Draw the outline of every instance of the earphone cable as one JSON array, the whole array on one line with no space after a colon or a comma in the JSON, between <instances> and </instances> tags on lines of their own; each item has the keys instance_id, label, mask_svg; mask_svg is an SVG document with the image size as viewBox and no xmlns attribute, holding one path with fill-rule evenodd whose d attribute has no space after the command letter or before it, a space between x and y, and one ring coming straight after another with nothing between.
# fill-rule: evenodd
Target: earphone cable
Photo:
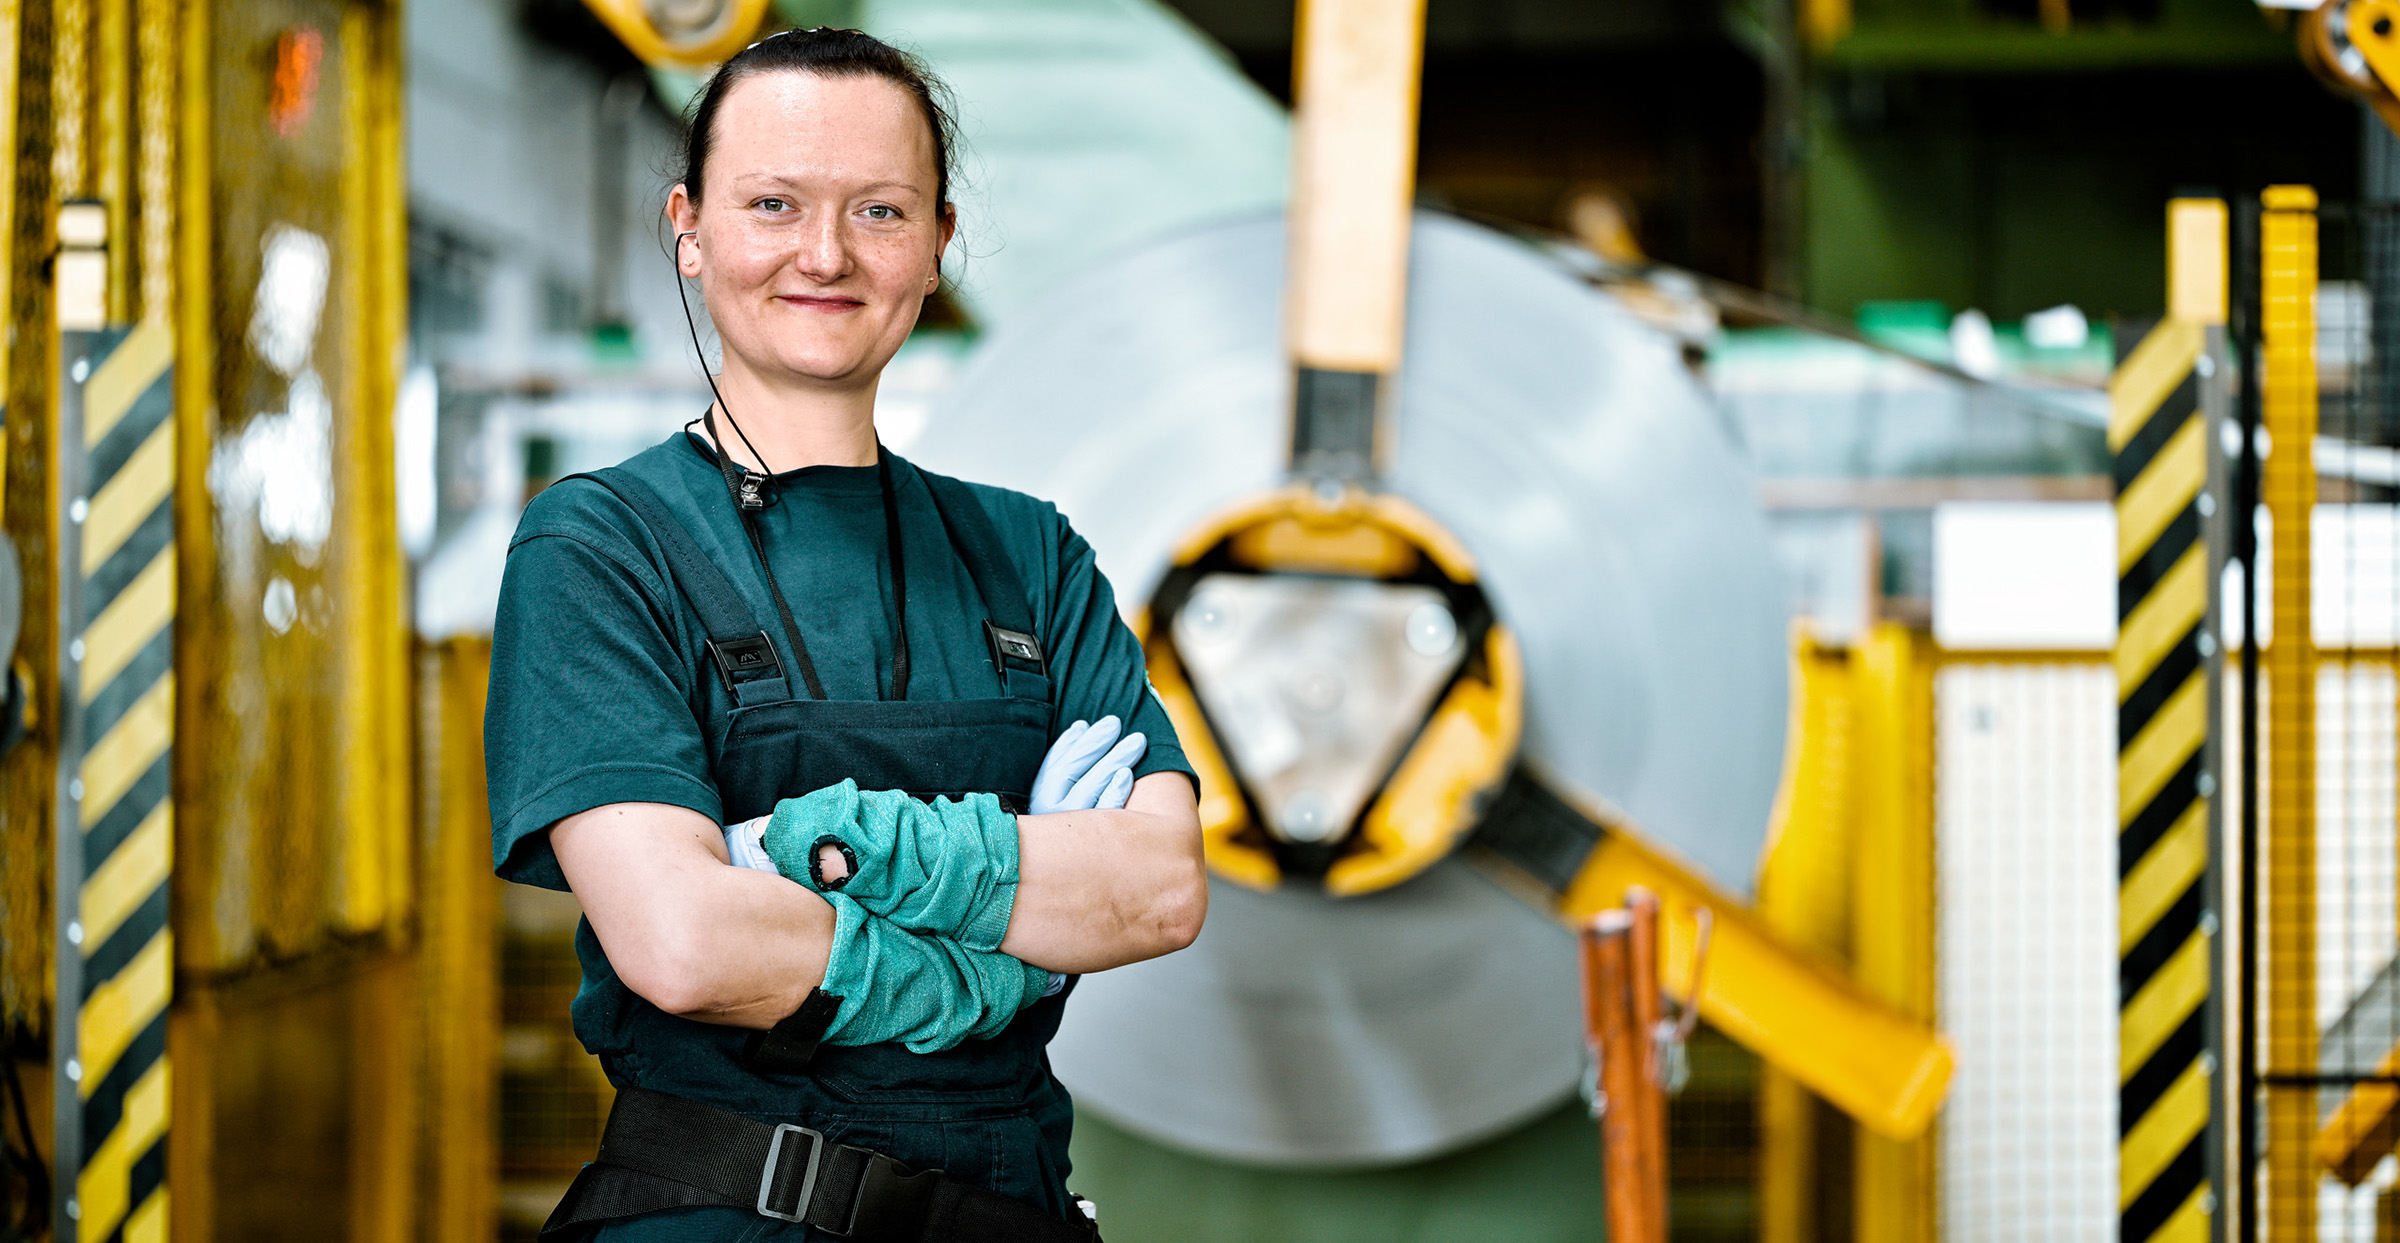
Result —
<instances>
[{"instance_id":1,"label":"earphone cable","mask_svg":"<svg viewBox=\"0 0 2400 1243\"><path fill-rule=\"evenodd\" d=\"M678 264L678 278L676 285L680 305L686 320L687 330L695 350L695 355L710 388L717 407L725 413L727 422L758 463L762 474L773 475L772 470L765 461L764 456L749 439L732 414L707 365L705 351L697 335L696 321L689 308L688 297ZM682 236L696 237L696 230L677 233L678 250ZM713 446L721 457L725 455L724 447L720 444ZM713 421L710 429L712 440L715 436Z\"/></svg>"}]
</instances>

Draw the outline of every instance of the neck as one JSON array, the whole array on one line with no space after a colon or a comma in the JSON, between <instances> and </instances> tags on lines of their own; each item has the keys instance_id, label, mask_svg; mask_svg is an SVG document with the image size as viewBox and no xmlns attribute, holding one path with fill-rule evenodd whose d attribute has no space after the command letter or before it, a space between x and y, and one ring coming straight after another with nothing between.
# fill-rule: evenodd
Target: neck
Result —
<instances>
[{"instance_id":1,"label":"neck","mask_svg":"<svg viewBox=\"0 0 2400 1243\"><path fill-rule=\"evenodd\" d=\"M858 386L796 388L768 383L730 356L715 385L723 400L717 409L720 437L736 461L765 472L784 472L811 466L868 466L878 461L874 417L875 379ZM729 412L739 423L739 433L726 422Z\"/></svg>"}]
</instances>

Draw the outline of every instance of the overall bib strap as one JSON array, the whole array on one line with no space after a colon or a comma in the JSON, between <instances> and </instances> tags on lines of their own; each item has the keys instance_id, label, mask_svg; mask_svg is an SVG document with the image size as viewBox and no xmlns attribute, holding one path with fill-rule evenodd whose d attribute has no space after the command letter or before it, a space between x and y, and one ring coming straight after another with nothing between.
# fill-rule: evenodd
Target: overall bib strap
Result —
<instances>
[{"instance_id":1,"label":"overall bib strap","mask_svg":"<svg viewBox=\"0 0 2400 1243\"><path fill-rule=\"evenodd\" d=\"M598 483L624 502L663 548L671 578L698 615L707 634L707 649L720 679L738 707L792 699L782 662L767 632L759 626L748 603L726 575L693 540L656 491L628 472L615 467L568 477Z\"/></svg>"},{"instance_id":2,"label":"overall bib strap","mask_svg":"<svg viewBox=\"0 0 2400 1243\"><path fill-rule=\"evenodd\" d=\"M1098 1233L1088 1221L1063 1220L1022 1201L950 1179L940 1170L919 1171L874 1150L834 1142L817 1130L792 1124L771 1124L666 1093L628 1086L616 1095L595 1161L582 1169L540 1233L548 1241L609 1220L672 1208L709 1206L747 1209L767 1218L808 1225L828 1235L865 1243L1097 1243Z\"/></svg>"},{"instance_id":3,"label":"overall bib strap","mask_svg":"<svg viewBox=\"0 0 2400 1243\"><path fill-rule=\"evenodd\" d=\"M919 469L937 510L988 611L985 632L994 666L1008 697L1048 702L1051 698L1052 686L1028 597L1021 578L1003 551L999 532L971 490L959 480Z\"/></svg>"}]
</instances>

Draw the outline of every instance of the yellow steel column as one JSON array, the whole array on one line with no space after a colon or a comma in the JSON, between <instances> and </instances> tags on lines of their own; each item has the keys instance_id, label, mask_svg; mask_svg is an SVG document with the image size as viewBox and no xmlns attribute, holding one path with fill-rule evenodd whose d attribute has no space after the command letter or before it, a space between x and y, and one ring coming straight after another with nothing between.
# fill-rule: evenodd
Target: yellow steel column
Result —
<instances>
[{"instance_id":1,"label":"yellow steel column","mask_svg":"<svg viewBox=\"0 0 2400 1243\"><path fill-rule=\"evenodd\" d=\"M342 782L339 794L343 823L336 919L348 929L397 931L412 892L407 722L409 642L402 600L404 568L397 530L391 418L405 345L406 278L399 25L390 7L353 4L344 8L339 46L346 89L342 93L342 141L353 156L342 163L340 252L343 273L360 293L356 311L344 321L350 335L345 397L352 415L341 423L336 440L337 541L344 558L334 582L346 628L339 645L344 705L339 746L343 772L376 777Z\"/></svg>"},{"instance_id":2,"label":"yellow steel column","mask_svg":"<svg viewBox=\"0 0 2400 1243\"><path fill-rule=\"evenodd\" d=\"M2260 865L2261 944L2250 949L2265 979L2263 1072L2267 1076L2307 1075L2315 1071L2318 1039L2315 1011L2315 702L2316 666L2311 613L2311 522L2317 492L2312 450L2318 424L2314 297L2317 283L2317 198L2308 186L2276 186L2261 196L2261 410L2270 448L2262 465L2261 496L2272 522L2271 635L2265 654L2264 745ZM2315 1090L2271 1090L2266 1098L2265 1177L2260 1218L2274 1243L2305 1243L2315 1237L2317 1172L2311 1152L2318 1108Z\"/></svg>"},{"instance_id":3,"label":"yellow steel column","mask_svg":"<svg viewBox=\"0 0 2400 1243\"><path fill-rule=\"evenodd\" d=\"M1829 962L1845 962L1849 937L1852 831L1856 816L1857 698L1847 652L1820 644L1801 627L1794 635L1794 688L1783 790L1779 793L1774 833L1760 871L1757 906L1761 918L1792 944L1822 953ZM1817 1243L1820 1208L1819 1100L1797 1078L1769 1064L1762 1066L1759 1111L1761 1150L1759 1217L1761 1243Z\"/></svg>"},{"instance_id":4,"label":"yellow steel column","mask_svg":"<svg viewBox=\"0 0 2400 1243\"><path fill-rule=\"evenodd\" d=\"M50 333L50 282L40 277L50 252L48 127L49 71L48 5L9 0L0 6L0 79L6 90L0 105L0 151L5 151L7 191L0 194L0 270L0 305L11 329L5 351L5 410L33 414L47 408L56 364ZM0 762L0 1021L37 1028L50 1008L50 849L49 775L53 761L49 733L39 728ZM50 596L49 516L46 420L36 417L7 418L0 460L0 485L14 477L15 489L0 487L0 525L16 544L25 576L22 624L17 651L47 669L55 612ZM28 687L37 707L50 684L45 676Z\"/></svg>"},{"instance_id":5,"label":"yellow steel column","mask_svg":"<svg viewBox=\"0 0 2400 1243\"><path fill-rule=\"evenodd\" d=\"M52 190L58 199L82 198L90 195L89 131L91 0L49 0L51 51Z\"/></svg>"},{"instance_id":6,"label":"yellow steel column","mask_svg":"<svg viewBox=\"0 0 2400 1243\"><path fill-rule=\"evenodd\" d=\"M1879 624L1854 651L1861 757L1856 844L1853 853L1852 957L1857 980L1869 993L1912 1018L1931 1022L1935 1003L1931 665L1928 639L1900 624ZM1860 1128L1855 1141L1856 1237L1859 1243L1922 1243L1937 1232L1934 1141L1930 1135L1901 1140Z\"/></svg>"},{"instance_id":7,"label":"yellow steel column","mask_svg":"<svg viewBox=\"0 0 2400 1243\"><path fill-rule=\"evenodd\" d=\"M132 154L138 213L125 228L126 253L135 263L133 279L128 282L129 316L140 320L171 316L174 269L174 222L176 209L175 158L177 139L176 102L181 67L177 38L180 7L176 0L135 0L134 118L137 146Z\"/></svg>"},{"instance_id":8,"label":"yellow steel column","mask_svg":"<svg viewBox=\"0 0 2400 1243\"><path fill-rule=\"evenodd\" d=\"M109 238L107 316L111 323L130 321L134 308L132 272L137 246L130 219L130 158L135 139L133 131L133 48L130 0L90 0L94 7L91 58L90 168L88 174L91 195L106 206Z\"/></svg>"},{"instance_id":9,"label":"yellow steel column","mask_svg":"<svg viewBox=\"0 0 2400 1243\"><path fill-rule=\"evenodd\" d=\"M400 29L397 5L349 3L340 11L340 143L348 152L339 182L338 261L360 296L343 323L349 339L342 384L350 412L335 432L336 542L342 561L332 584L345 625L337 647L343 704L336 747L343 771L364 778L342 782L337 796L345 831L338 843L334 922L349 929L378 931L389 944L403 943L415 891L409 693L412 662L402 598L404 571L397 530L391 418L404 349L406 307ZM417 1166L420 981L424 964L413 953L368 971L358 984L373 1020L354 1029L350 1237L364 1243L404 1243L417 1235L420 1188Z\"/></svg>"},{"instance_id":10,"label":"yellow steel column","mask_svg":"<svg viewBox=\"0 0 2400 1243\"><path fill-rule=\"evenodd\" d=\"M168 20L171 55L156 66L167 113L156 141L168 144L169 186L153 209L166 216L167 241L154 265L145 265L146 281L165 281L181 366L175 375L177 579L187 600L174 641L177 666L192 669L223 668L209 656L220 642L203 634L207 613L189 599L193 584L207 582L217 563L213 501L204 485L214 445L218 364L213 246L213 6L209 0L181 0ZM221 1001L213 989L191 988L170 1015L169 1045L174 1064L184 1069L174 1080L173 1109L183 1124L168 1152L171 1236L175 1243L213 1243L218 1206L215 1058L225 1027ZM178 837L173 900L180 911L213 910L218 896L216 856L201 833L187 832ZM179 930L179 965L211 964L223 958L217 918L186 918ZM205 697L187 692L176 703L178 733L203 738L214 722ZM198 747L178 755L177 783L187 788L207 764Z\"/></svg>"},{"instance_id":11,"label":"yellow steel column","mask_svg":"<svg viewBox=\"0 0 2400 1243\"><path fill-rule=\"evenodd\" d=\"M417 1000L426 1031L425 1164L428 1175L421 1228L425 1237L438 1240L490 1240L497 1231L498 1172L497 1129L499 1010L497 929L500 882L491 874L488 859L490 825L484 782L482 727L490 663L489 639L454 639L426 652L429 745L423 751L430 778L425 794L431 805L422 903L422 994Z\"/></svg>"}]
</instances>

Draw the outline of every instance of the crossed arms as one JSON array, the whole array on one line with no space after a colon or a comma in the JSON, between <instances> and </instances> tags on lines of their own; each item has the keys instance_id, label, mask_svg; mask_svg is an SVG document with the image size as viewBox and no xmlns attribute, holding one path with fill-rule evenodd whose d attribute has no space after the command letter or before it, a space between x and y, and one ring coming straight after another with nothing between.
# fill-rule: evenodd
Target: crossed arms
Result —
<instances>
[{"instance_id":1,"label":"crossed arms","mask_svg":"<svg viewBox=\"0 0 2400 1243\"><path fill-rule=\"evenodd\" d=\"M764 1029L789 1016L824 978L836 928L834 907L810 888L778 875L730 866L722 828L697 811L665 804L618 802L561 819L548 832L561 868L623 984L664 1011L699 1021ZM1001 952L1048 971L1083 974L1141 961L1189 946L1206 916L1207 891L1194 790L1182 773L1160 772L1137 780L1124 808L1018 817L1019 883Z\"/></svg>"}]
</instances>

